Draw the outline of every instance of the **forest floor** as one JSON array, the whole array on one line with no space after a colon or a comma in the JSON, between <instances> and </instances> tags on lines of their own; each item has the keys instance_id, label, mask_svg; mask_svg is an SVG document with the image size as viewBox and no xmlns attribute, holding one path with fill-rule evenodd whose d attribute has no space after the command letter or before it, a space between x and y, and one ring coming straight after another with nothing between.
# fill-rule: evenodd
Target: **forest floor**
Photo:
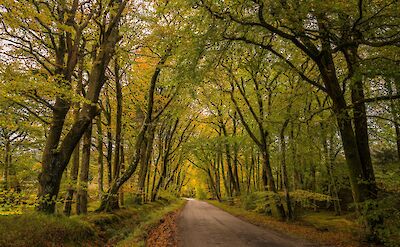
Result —
<instances>
[{"instance_id":1,"label":"forest floor","mask_svg":"<svg viewBox=\"0 0 400 247\"><path fill-rule=\"evenodd\" d=\"M208 201L208 202L221 209L229 213L255 225L289 235L293 237L307 240L320 246L358 247L365 246L370 246L363 242L362 241L362 232L359 226L353 221L345 218L347 216L335 216L329 212L310 212L292 222L288 222L280 221L275 218L251 211L246 210L237 206L215 201Z\"/></svg>"}]
</instances>

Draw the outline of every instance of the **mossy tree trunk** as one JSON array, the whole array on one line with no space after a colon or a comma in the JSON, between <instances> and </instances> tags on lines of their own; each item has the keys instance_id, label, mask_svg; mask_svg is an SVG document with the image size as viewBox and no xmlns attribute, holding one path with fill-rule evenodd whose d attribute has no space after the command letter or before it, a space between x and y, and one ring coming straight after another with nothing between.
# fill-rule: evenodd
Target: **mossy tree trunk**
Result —
<instances>
[{"instance_id":1,"label":"mossy tree trunk","mask_svg":"<svg viewBox=\"0 0 400 247\"><path fill-rule=\"evenodd\" d=\"M117 3L113 0L111 5L115 5L117 14L110 20L110 24L107 28L107 31L103 34L103 38L99 45L96 56L93 60L93 66L89 72L88 83L88 88L85 97L89 103L84 103L77 120L72 125L69 131L61 142L61 136L64 125L65 119L70 107L70 103L61 97L57 97L54 106L52 121L48 134L42 160L42 170L39 179L39 191L38 195L39 199L37 210L46 213L54 213L62 176L65 169L76 146L93 119L97 115L99 111L97 106L99 95L105 80L104 74L106 69L113 54L115 46L119 39L115 26L119 22L122 12L125 7L126 1ZM68 68L67 76L62 79L70 82L74 66ZM60 59L60 65L64 60L64 54Z\"/></svg>"}]
</instances>

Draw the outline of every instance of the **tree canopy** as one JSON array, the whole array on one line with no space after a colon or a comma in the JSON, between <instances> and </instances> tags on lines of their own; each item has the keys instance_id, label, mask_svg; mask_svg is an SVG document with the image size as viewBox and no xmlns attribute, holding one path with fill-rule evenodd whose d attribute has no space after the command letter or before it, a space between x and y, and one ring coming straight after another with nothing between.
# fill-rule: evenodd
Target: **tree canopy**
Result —
<instances>
[{"instance_id":1,"label":"tree canopy","mask_svg":"<svg viewBox=\"0 0 400 247\"><path fill-rule=\"evenodd\" d=\"M118 210L128 199L143 204L169 195L218 199L222 201L237 198L281 219L293 220L299 217L299 208L315 208L325 203L326 208L336 213L355 212L371 241L383 242L390 246L399 236L398 225L392 225L391 215L399 215L400 161L400 3L395 0L323 1L222 0L113 0L85 1L77 0L25 1L3 0L0 5L0 168L2 172L0 212L35 210L47 213L84 214L88 212L88 204L98 201L97 211ZM19 193L25 205L10 202Z\"/></svg>"}]
</instances>

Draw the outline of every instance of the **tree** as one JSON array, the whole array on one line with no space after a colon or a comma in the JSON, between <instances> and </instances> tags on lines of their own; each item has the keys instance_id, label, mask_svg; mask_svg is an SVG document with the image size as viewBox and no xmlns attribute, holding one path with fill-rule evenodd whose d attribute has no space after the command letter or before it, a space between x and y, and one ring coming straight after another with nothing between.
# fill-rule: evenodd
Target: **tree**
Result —
<instances>
[{"instance_id":1,"label":"tree","mask_svg":"<svg viewBox=\"0 0 400 247\"><path fill-rule=\"evenodd\" d=\"M316 8L302 7L299 2L289 1L268 4L262 1L246 1L242 3L216 5L204 1L202 5L216 18L227 22L224 38L230 40L245 42L265 49L284 61L290 68L299 73L303 79L328 95L332 102L332 109L335 114L340 132L350 176L354 200L357 203L377 198L377 190L369 151L365 109L361 81L354 76L357 72L357 46L362 45L377 47L396 45L399 41L398 35L392 28L386 29L388 32L379 33L379 29L398 24L395 16L396 8L395 1L380 7L371 4L367 6L361 1L356 4L338 5L334 7L336 3L320 5ZM353 81L350 85L352 93L354 120L352 118L344 94L344 88L339 81L339 76L336 65L341 62L333 57L340 51L346 58L348 74L343 81L345 86L348 79ZM310 78L299 69L299 63L285 55L295 48L299 52L313 62L318 69L322 84L316 79ZM284 53L278 51L277 36L284 45ZM383 15L393 16L393 18L383 19ZM273 21L278 20L277 25ZM372 228L374 223L370 222Z\"/></svg>"}]
</instances>

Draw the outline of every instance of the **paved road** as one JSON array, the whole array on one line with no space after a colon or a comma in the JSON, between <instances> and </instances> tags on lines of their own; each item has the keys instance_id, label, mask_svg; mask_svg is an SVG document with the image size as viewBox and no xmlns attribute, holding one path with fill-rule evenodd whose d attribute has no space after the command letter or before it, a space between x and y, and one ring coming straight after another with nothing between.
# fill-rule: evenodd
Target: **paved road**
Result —
<instances>
[{"instance_id":1,"label":"paved road","mask_svg":"<svg viewBox=\"0 0 400 247\"><path fill-rule=\"evenodd\" d=\"M229 214L216 207L205 202L189 199L185 207L179 216L178 227L180 242L182 247L209 247L213 246L224 247L291 247L314 246L303 241L286 236L273 231L258 227Z\"/></svg>"}]
</instances>

